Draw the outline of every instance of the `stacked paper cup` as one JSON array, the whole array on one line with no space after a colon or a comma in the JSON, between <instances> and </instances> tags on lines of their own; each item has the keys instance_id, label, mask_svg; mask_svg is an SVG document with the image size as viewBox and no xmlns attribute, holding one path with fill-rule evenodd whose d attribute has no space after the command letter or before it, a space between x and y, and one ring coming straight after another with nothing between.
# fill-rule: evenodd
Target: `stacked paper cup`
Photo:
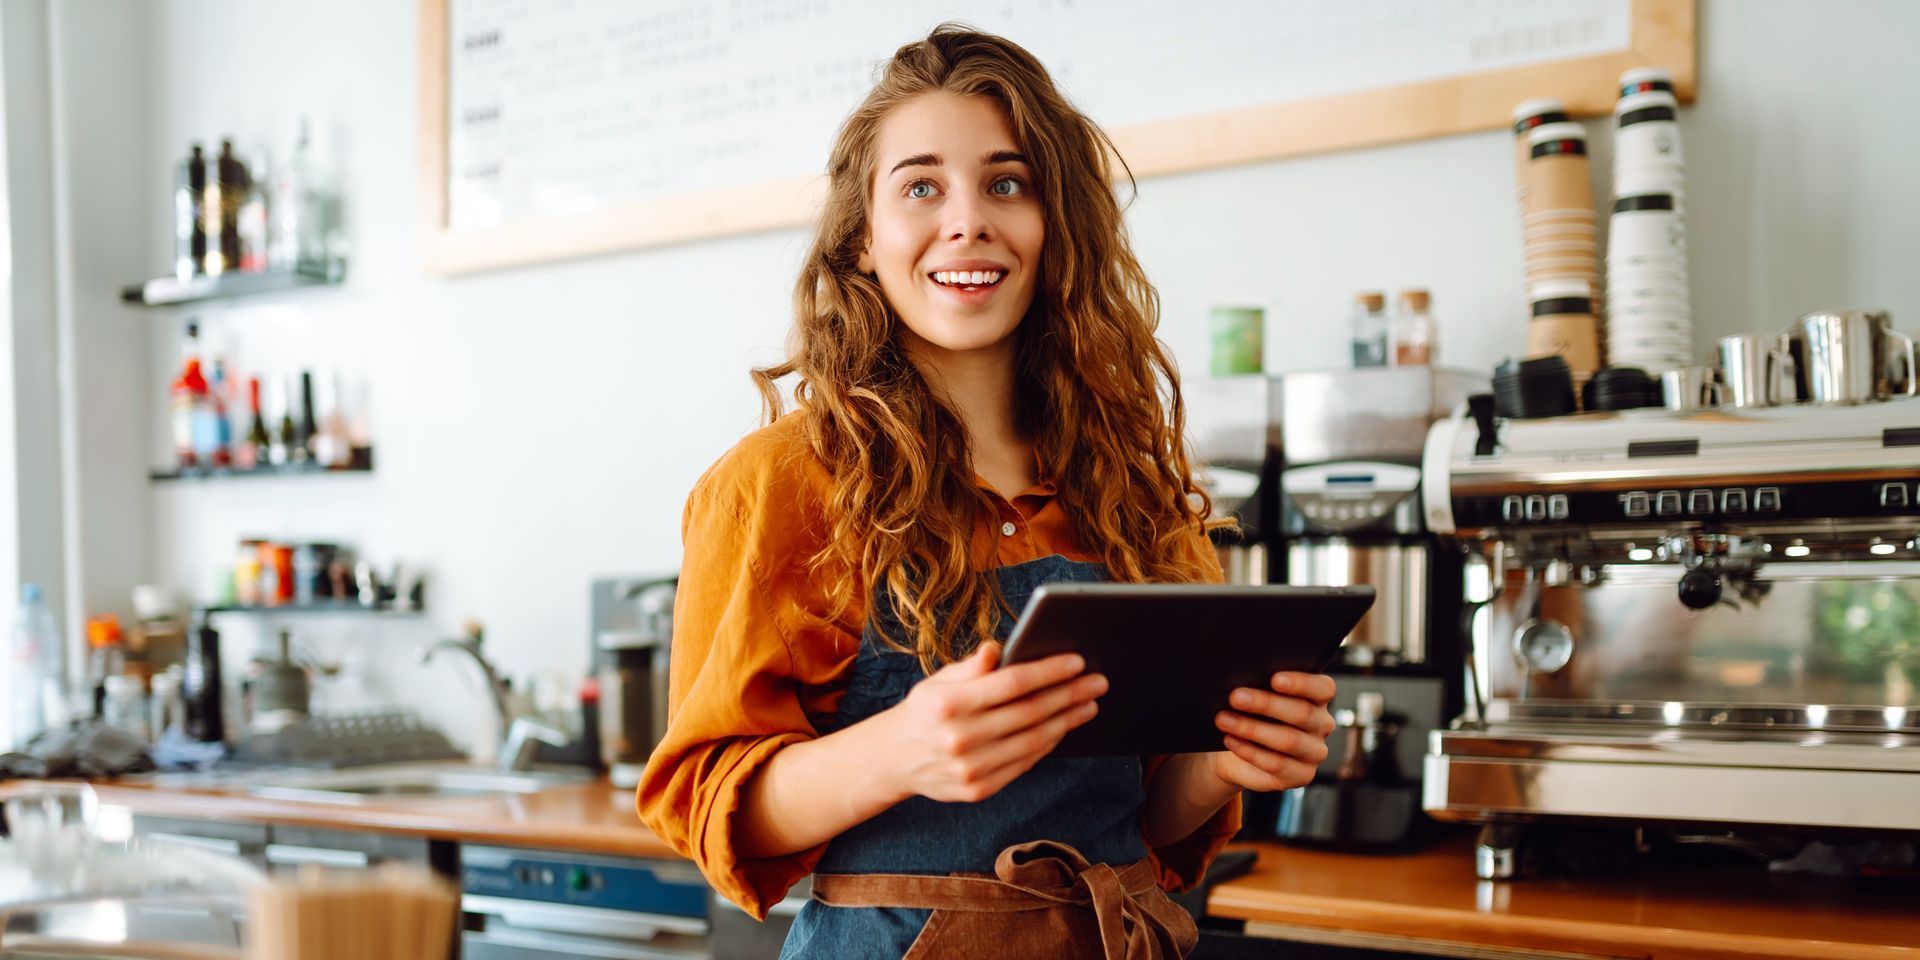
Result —
<instances>
[{"instance_id":1,"label":"stacked paper cup","mask_svg":"<svg viewBox=\"0 0 1920 960\"><path fill-rule=\"evenodd\" d=\"M1622 95L1615 108L1614 202L1610 219L1607 262L1608 352L1612 364L1643 367L1653 374L1691 364L1693 354L1684 211L1684 171L1670 78L1664 71L1641 68L1621 76Z\"/></svg>"},{"instance_id":2,"label":"stacked paper cup","mask_svg":"<svg viewBox=\"0 0 1920 960\"><path fill-rule=\"evenodd\" d=\"M1528 133L1528 164L1525 174L1525 208L1522 216L1525 253L1525 277L1530 309L1537 289L1544 284L1559 292L1579 286L1581 298L1593 299L1600 288L1596 216L1590 181L1585 130L1579 123L1553 122L1534 126ZM1574 342L1563 344L1577 390L1602 360L1597 335L1590 323L1583 332L1568 331ZM1530 350L1539 344L1530 336Z\"/></svg>"},{"instance_id":3,"label":"stacked paper cup","mask_svg":"<svg viewBox=\"0 0 1920 960\"><path fill-rule=\"evenodd\" d=\"M1537 127L1550 123L1563 123L1569 120L1564 104L1556 99L1540 98L1521 102L1513 109L1513 127L1516 157L1515 178L1517 204L1523 217L1527 210L1528 178L1531 156L1530 132Z\"/></svg>"}]
</instances>

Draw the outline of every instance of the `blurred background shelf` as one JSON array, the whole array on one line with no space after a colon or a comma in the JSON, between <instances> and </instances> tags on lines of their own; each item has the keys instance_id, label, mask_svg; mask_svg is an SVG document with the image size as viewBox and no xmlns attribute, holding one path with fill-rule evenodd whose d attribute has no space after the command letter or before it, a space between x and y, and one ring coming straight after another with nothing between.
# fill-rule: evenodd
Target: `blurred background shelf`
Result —
<instances>
[{"instance_id":1,"label":"blurred background shelf","mask_svg":"<svg viewBox=\"0 0 1920 960\"><path fill-rule=\"evenodd\" d=\"M149 480L158 483L188 481L204 481L274 477L319 476L367 476L375 472L369 463L363 466L327 467L310 464L280 465L241 470L226 468L191 468L157 469L149 472Z\"/></svg>"},{"instance_id":2,"label":"blurred background shelf","mask_svg":"<svg viewBox=\"0 0 1920 960\"><path fill-rule=\"evenodd\" d=\"M287 615L332 614L330 615L356 614L370 616L419 616L424 614L424 609L417 607L398 609L391 607L371 607L349 602L325 602L309 604L286 604L275 606L222 605L200 607L201 611L210 614Z\"/></svg>"},{"instance_id":3,"label":"blurred background shelf","mask_svg":"<svg viewBox=\"0 0 1920 960\"><path fill-rule=\"evenodd\" d=\"M122 288L122 299L126 302L151 307L175 305L206 301L248 297L315 287L338 286L345 280L341 275L327 276L316 273L293 271L258 273L230 273L215 277L200 275L184 282L172 276L153 279L141 284Z\"/></svg>"}]
</instances>

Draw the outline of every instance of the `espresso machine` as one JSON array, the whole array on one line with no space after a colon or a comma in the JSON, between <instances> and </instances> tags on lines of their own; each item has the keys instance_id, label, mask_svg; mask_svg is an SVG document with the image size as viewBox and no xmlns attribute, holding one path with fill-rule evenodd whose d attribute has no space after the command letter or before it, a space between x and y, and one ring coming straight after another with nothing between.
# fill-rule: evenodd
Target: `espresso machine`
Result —
<instances>
[{"instance_id":1,"label":"espresso machine","mask_svg":"<svg viewBox=\"0 0 1920 960\"><path fill-rule=\"evenodd\" d=\"M1426 735L1456 715L1461 707L1460 554L1428 532L1420 504L1422 447L1429 427L1488 384L1485 376L1427 366L1314 371L1210 380L1188 386L1195 447L1217 513L1239 519L1239 535L1221 543L1223 565L1234 582L1375 587L1377 603L1346 640L1335 672L1340 690L1333 706L1342 724L1329 739L1330 755L1315 783L1277 798L1249 798L1248 828L1289 839L1354 847L1393 848L1417 840L1423 828L1418 785Z\"/></svg>"},{"instance_id":2,"label":"espresso machine","mask_svg":"<svg viewBox=\"0 0 1920 960\"><path fill-rule=\"evenodd\" d=\"M1854 402L1673 411L1631 410L1533 420L1499 419L1487 397L1430 429L1423 462L1425 523L1458 543L1465 556L1464 596L1470 612L1469 703L1459 724L1432 734L1425 762L1424 807L1434 818L1484 823L1476 865L1482 879L1527 874L1529 838L1582 828L1628 827L1639 834L1726 838L1738 833L1859 839L1862 831L1920 831L1920 440L1920 399L1869 402Z\"/></svg>"},{"instance_id":3,"label":"espresso machine","mask_svg":"<svg viewBox=\"0 0 1920 960\"><path fill-rule=\"evenodd\" d=\"M638 576L599 579L592 582L590 656L600 686L600 741L613 786L635 788L649 756L666 730L672 622L677 577Z\"/></svg>"}]
</instances>

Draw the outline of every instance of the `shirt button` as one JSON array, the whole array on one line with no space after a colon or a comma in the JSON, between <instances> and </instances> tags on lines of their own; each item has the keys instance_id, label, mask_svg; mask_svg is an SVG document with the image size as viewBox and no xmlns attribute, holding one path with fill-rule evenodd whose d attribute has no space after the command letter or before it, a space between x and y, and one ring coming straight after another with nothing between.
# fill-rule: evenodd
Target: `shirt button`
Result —
<instances>
[{"instance_id":1,"label":"shirt button","mask_svg":"<svg viewBox=\"0 0 1920 960\"><path fill-rule=\"evenodd\" d=\"M1011 537L1015 534L1017 529L1014 523L1010 522L1003 522L1001 529L1003 536Z\"/></svg>"}]
</instances>

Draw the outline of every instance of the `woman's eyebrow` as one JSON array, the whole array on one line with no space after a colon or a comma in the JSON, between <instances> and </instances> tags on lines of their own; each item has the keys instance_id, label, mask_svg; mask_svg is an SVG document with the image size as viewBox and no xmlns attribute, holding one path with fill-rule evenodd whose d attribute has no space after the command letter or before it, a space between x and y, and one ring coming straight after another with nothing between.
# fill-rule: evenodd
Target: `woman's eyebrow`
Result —
<instances>
[{"instance_id":1,"label":"woman's eyebrow","mask_svg":"<svg viewBox=\"0 0 1920 960\"><path fill-rule=\"evenodd\" d=\"M943 160L938 154L930 153L921 153L904 158L890 169L889 175L903 168L911 166L943 166Z\"/></svg>"},{"instance_id":2,"label":"woman's eyebrow","mask_svg":"<svg viewBox=\"0 0 1920 960\"><path fill-rule=\"evenodd\" d=\"M1017 151L1001 150L989 154L985 160L985 165L992 165L1004 163L1016 163L1027 164L1028 160L1023 154Z\"/></svg>"}]
</instances>

